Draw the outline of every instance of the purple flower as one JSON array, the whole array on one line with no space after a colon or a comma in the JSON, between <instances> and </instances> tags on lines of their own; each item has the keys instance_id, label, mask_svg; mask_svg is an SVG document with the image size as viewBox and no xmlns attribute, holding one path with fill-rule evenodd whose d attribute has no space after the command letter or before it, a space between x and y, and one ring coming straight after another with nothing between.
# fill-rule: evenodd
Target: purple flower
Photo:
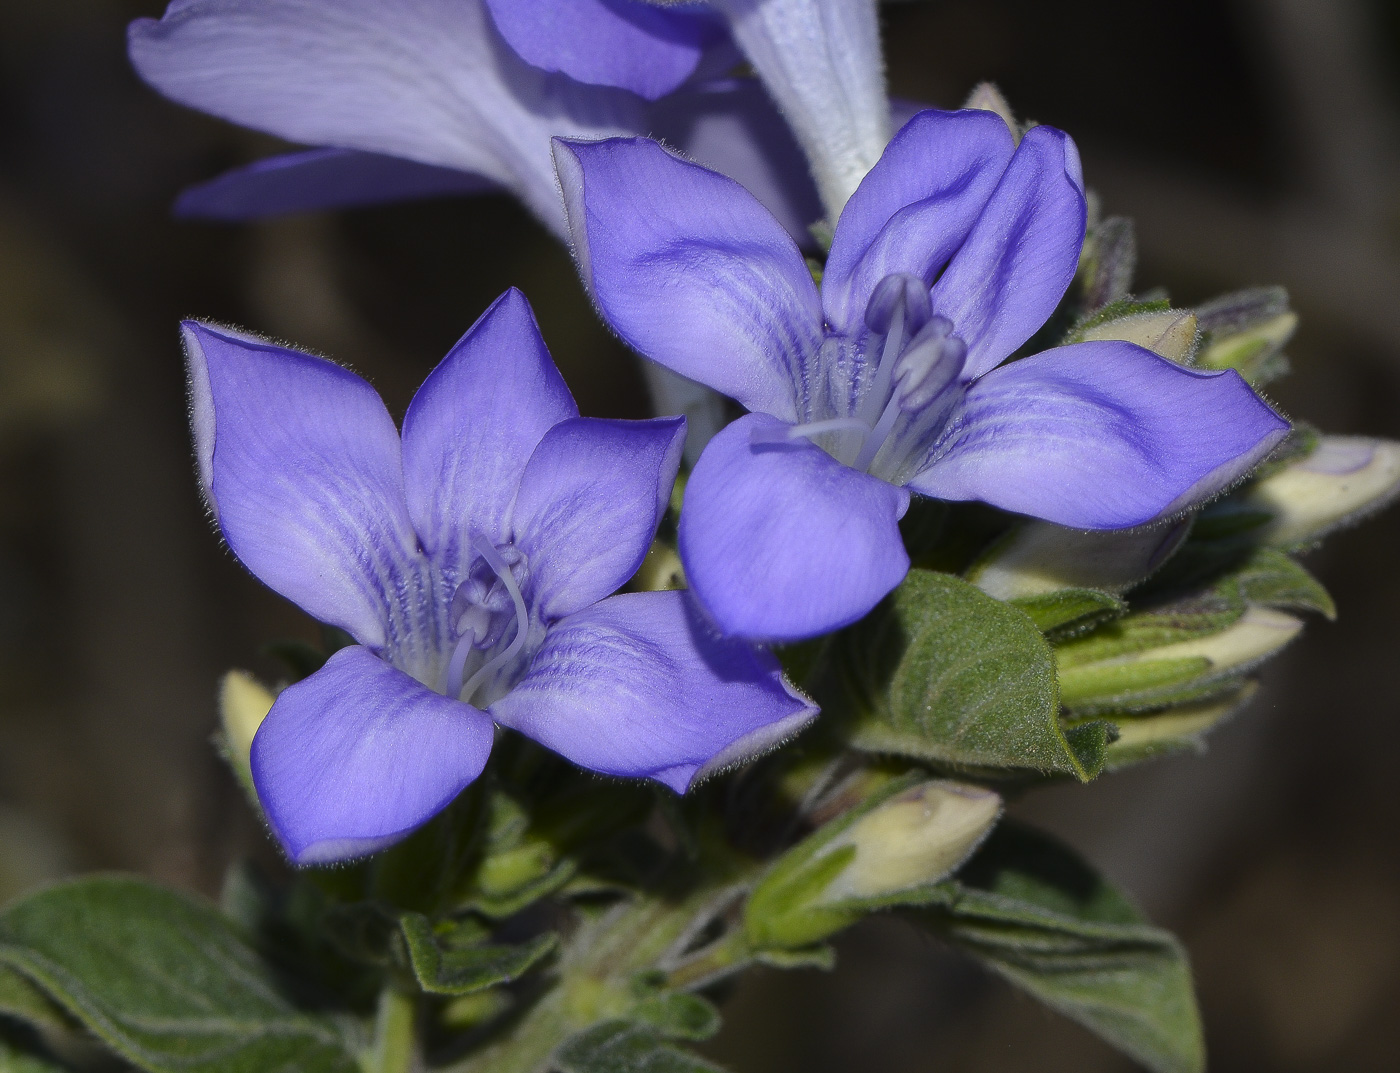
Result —
<instances>
[{"instance_id":1,"label":"purple flower","mask_svg":"<svg viewBox=\"0 0 1400 1073\"><path fill-rule=\"evenodd\" d=\"M746 80L696 86L655 106L649 100L670 93L704 67L721 65L734 53L719 15L693 6L660 8L637 0L175 0L160 20L139 19L129 27L129 56L140 75L162 93L191 107L316 148L263 160L186 191L176 205L183 215L235 220L281 213L377 203L411 197L505 188L519 196L540 220L562 237L566 229L550 156L551 136L597 137L658 131L752 188L800 236L821 211L799 149L756 83Z\"/></svg>"},{"instance_id":2,"label":"purple flower","mask_svg":"<svg viewBox=\"0 0 1400 1073\"><path fill-rule=\"evenodd\" d=\"M771 654L713 634L684 592L611 594L636 571L651 542L673 483L684 433L684 420L618 421L581 418L538 333L524 296L513 289L496 302L425 381L407 411L401 437L379 397L365 381L338 365L243 334L191 321L185 327L199 475L209 504L230 549L257 577L318 619L348 631L358 643L335 653L321 670L281 693L254 740L251 768L271 825L294 862L306 864L368 853L393 842L432 816L482 772L497 723L514 728L588 769L616 776L651 777L681 792L709 772L742 760L800 729L816 710L787 687Z\"/></svg>"},{"instance_id":3,"label":"purple flower","mask_svg":"<svg viewBox=\"0 0 1400 1073\"><path fill-rule=\"evenodd\" d=\"M555 143L579 267L604 318L639 353L732 397L751 411L712 440L690 478L681 523L681 550L691 587L725 633L777 641L812 636L857 620L902 579L909 566L897 526L912 491L947 500L977 500L1079 529L1124 529L1181 509L1232 483L1271 450L1289 426L1236 375L1184 368L1129 343L1099 341L1066 346L1002 365L1052 314L1075 274L1087 215L1077 152L1064 132L1037 126L1016 146L1006 124L991 111L921 112L898 133L841 214L819 291L792 240L739 185L642 139Z\"/></svg>"}]
</instances>

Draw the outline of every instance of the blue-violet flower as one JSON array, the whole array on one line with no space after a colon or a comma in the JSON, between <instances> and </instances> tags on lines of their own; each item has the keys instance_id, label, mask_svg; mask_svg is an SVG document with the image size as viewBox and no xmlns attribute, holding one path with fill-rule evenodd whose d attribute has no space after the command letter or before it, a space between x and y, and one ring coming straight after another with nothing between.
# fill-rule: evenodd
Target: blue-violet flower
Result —
<instances>
[{"instance_id":1,"label":"blue-violet flower","mask_svg":"<svg viewBox=\"0 0 1400 1073\"><path fill-rule=\"evenodd\" d=\"M335 652L322 669L281 692L252 744L252 773L270 823L292 860L305 865L368 853L399 839L444 807L484 770L496 723L514 728L586 768L614 776L651 777L681 792L709 771L741 761L801 728L816 710L788 687L770 653L717 635L682 591L612 595L639 567L669 497L684 436L684 419L625 421L582 418L547 352L524 297L512 289L496 302L429 376L407 410L401 437L377 393L359 376L335 364L245 334L196 322L184 326L199 477L214 518L233 552L258 578L320 620L348 631L358 643Z\"/></svg>"},{"instance_id":2,"label":"blue-violet flower","mask_svg":"<svg viewBox=\"0 0 1400 1073\"><path fill-rule=\"evenodd\" d=\"M681 552L691 587L726 634L783 641L819 634L859 619L901 580L910 565L897 526L913 492L948 500L976 500L1078 529L1126 529L1185 508L1235 481L1275 446L1289 427L1234 371L1212 372L1180 366L1131 343L1099 341L1064 346L1002 365L1053 313L1075 275L1087 221L1078 151L1065 133L1043 125L1028 131L1018 146L1004 121L991 111L918 113L898 133L842 211L819 290L795 244L764 208L740 186L643 138L556 142L556 158L579 268L604 318L630 346L659 363L728 395L752 411L711 440L689 480L680 528Z\"/></svg>"},{"instance_id":3,"label":"blue-violet flower","mask_svg":"<svg viewBox=\"0 0 1400 1073\"><path fill-rule=\"evenodd\" d=\"M188 106L315 148L265 159L187 190L176 204L182 215L230 220L503 188L517 195L545 225L562 237L566 228L550 157L551 136L593 137L658 132L706 163L742 181L798 235L822 212L801 151L755 80L710 81L706 74L732 65L735 54L720 13L693 4L661 7L638 0L174 0L161 19L137 19L128 30L129 55L138 73L161 93ZM782 0L771 7L827 6L833 0ZM872 107L889 123L882 95ZM791 63L811 76L813 60ZM877 38L873 69L881 89Z\"/></svg>"}]
</instances>

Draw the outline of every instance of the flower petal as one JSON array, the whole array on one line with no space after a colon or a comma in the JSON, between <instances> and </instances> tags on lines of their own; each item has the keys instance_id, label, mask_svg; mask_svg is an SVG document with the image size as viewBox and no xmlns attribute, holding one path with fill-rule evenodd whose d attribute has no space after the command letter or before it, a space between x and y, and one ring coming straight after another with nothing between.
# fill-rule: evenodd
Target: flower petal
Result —
<instances>
[{"instance_id":1,"label":"flower petal","mask_svg":"<svg viewBox=\"0 0 1400 1073\"><path fill-rule=\"evenodd\" d=\"M858 620L903 579L909 565L897 524L910 500L905 490L845 466L806 440L753 446L750 438L755 429L781 428L765 415L749 415L725 428L709 445L689 479L680 522L680 551L690 586L724 633L761 640L792 641L828 632Z\"/></svg>"},{"instance_id":2,"label":"flower petal","mask_svg":"<svg viewBox=\"0 0 1400 1073\"><path fill-rule=\"evenodd\" d=\"M582 83L621 87L653 100L675 89L693 73L706 46L723 35L723 28L707 13L685 10L663 10L635 0L485 0L499 31L516 53L533 66L549 72L561 72Z\"/></svg>"},{"instance_id":3,"label":"flower petal","mask_svg":"<svg viewBox=\"0 0 1400 1073\"><path fill-rule=\"evenodd\" d=\"M596 137L641 130L643 99L625 91L586 85L529 67L501 40L480 0L339 0L331 5L321 0L183 0L170 6L161 20L139 19L129 27L129 53L137 71L154 87L178 102L300 143L358 149L476 173L515 190L546 224L563 234L563 221L548 147L551 134Z\"/></svg>"},{"instance_id":4,"label":"flower petal","mask_svg":"<svg viewBox=\"0 0 1400 1073\"><path fill-rule=\"evenodd\" d=\"M672 155L652 140L637 138L588 143L556 140L556 160L574 248L582 276L606 321L634 349L674 371L729 395L747 408L795 420L797 386L803 383L804 363L820 344L821 312L816 289L798 249L781 225L739 183Z\"/></svg>"},{"instance_id":5,"label":"flower petal","mask_svg":"<svg viewBox=\"0 0 1400 1073\"><path fill-rule=\"evenodd\" d=\"M731 33L784 114L808 157L830 219L834 219L884 149L890 134L890 111L886 93L875 0L711 0L729 19Z\"/></svg>"},{"instance_id":6,"label":"flower petal","mask_svg":"<svg viewBox=\"0 0 1400 1073\"><path fill-rule=\"evenodd\" d=\"M1007 125L993 113L981 111L946 112L930 110L919 113L895 135L881 158L850 199L840 217L822 279L823 306L835 327L853 336L859 329L871 294L882 279L893 273L912 274L929 283L966 238L987 204L1016 148Z\"/></svg>"},{"instance_id":7,"label":"flower petal","mask_svg":"<svg viewBox=\"0 0 1400 1073\"><path fill-rule=\"evenodd\" d=\"M933 461L909 482L913 489L941 499L978 500L1076 529L1112 529L1136 526L1193 505L1231 484L1269 453L1290 428L1234 371L1209 372L1182 367L1130 343L1103 341L1064 346L996 369L972 385L949 421L953 436L934 449Z\"/></svg>"},{"instance_id":8,"label":"flower petal","mask_svg":"<svg viewBox=\"0 0 1400 1073\"><path fill-rule=\"evenodd\" d=\"M493 722L481 711L432 691L358 645L337 651L320 671L281 692L255 736L251 756L253 778L271 827L294 863L301 865L324 863L372 853L404 837L451 802L483 770L493 742Z\"/></svg>"},{"instance_id":9,"label":"flower petal","mask_svg":"<svg viewBox=\"0 0 1400 1073\"><path fill-rule=\"evenodd\" d=\"M404 415L403 462L410 516L425 550L444 567L459 569L476 556L467 542L472 529L499 545L509 540L509 512L530 456L551 427L579 413L545 346L527 299L514 287L501 296L467 332L421 386Z\"/></svg>"},{"instance_id":10,"label":"flower petal","mask_svg":"<svg viewBox=\"0 0 1400 1073\"><path fill-rule=\"evenodd\" d=\"M1059 130L1041 125L1026 133L979 220L932 290L933 313L948 317L969 349L963 377L969 381L1007 358L1049 318L1074 277L1085 233L1086 209L1079 156L1071 139Z\"/></svg>"},{"instance_id":11,"label":"flower petal","mask_svg":"<svg viewBox=\"0 0 1400 1073\"><path fill-rule=\"evenodd\" d=\"M570 614L613 593L640 568L670 497L685 442L684 418L632 421L577 418L552 427L532 455L520 481L513 517L516 547L528 557L530 600L547 621Z\"/></svg>"},{"instance_id":12,"label":"flower petal","mask_svg":"<svg viewBox=\"0 0 1400 1073\"><path fill-rule=\"evenodd\" d=\"M191 395L192 422L201 485L232 552L261 580L320 620L344 628L364 645L384 646L391 598L417 566L416 542L406 508L398 432L377 393L357 375L328 361L229 330L191 321L183 325Z\"/></svg>"},{"instance_id":13,"label":"flower petal","mask_svg":"<svg viewBox=\"0 0 1400 1073\"><path fill-rule=\"evenodd\" d=\"M709 82L681 90L659 101L650 112L651 130L666 143L679 146L690 159L739 181L778 219L800 247L809 248L814 242L808 226L824 214L807 163L788 126L756 78L736 78Z\"/></svg>"},{"instance_id":14,"label":"flower petal","mask_svg":"<svg viewBox=\"0 0 1400 1073\"><path fill-rule=\"evenodd\" d=\"M486 192L498 188L491 181L465 172L373 153L322 148L269 157L224 173L211 180L184 189L175 203L176 216L231 221L240 221L285 214L365 206L407 199Z\"/></svg>"},{"instance_id":15,"label":"flower petal","mask_svg":"<svg viewBox=\"0 0 1400 1073\"><path fill-rule=\"evenodd\" d=\"M583 767L610 775L653 778L682 793L705 773L744 762L791 736L815 716L817 708L786 685L776 660L765 651L714 635L689 597L683 592L648 592L615 596L563 619L549 631L524 680L489 710L498 721L520 731Z\"/></svg>"}]
</instances>

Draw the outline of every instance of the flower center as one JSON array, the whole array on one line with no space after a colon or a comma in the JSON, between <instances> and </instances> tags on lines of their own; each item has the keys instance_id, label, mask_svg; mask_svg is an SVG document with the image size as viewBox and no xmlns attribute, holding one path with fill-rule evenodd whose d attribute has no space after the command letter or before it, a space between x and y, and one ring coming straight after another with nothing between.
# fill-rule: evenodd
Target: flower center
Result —
<instances>
[{"instance_id":1,"label":"flower center","mask_svg":"<svg viewBox=\"0 0 1400 1073\"><path fill-rule=\"evenodd\" d=\"M450 620L456 640L446 669L443 694L470 703L480 694L492 694L483 704L499 696L498 684L516 664L525 646L530 625L529 614L520 586L529 569L527 557L510 543L499 548L478 534L472 534L471 545L480 557L456 590L451 601Z\"/></svg>"},{"instance_id":2,"label":"flower center","mask_svg":"<svg viewBox=\"0 0 1400 1073\"><path fill-rule=\"evenodd\" d=\"M834 457L860 471L892 479L941 426L948 407L945 403L966 362L967 348L947 318L932 313L928 287L917 276L894 273L884 278L872 293L864 319L869 332L867 354L879 354L873 375L848 416L828 418L787 427L754 429L751 442L756 444L815 439Z\"/></svg>"}]
</instances>

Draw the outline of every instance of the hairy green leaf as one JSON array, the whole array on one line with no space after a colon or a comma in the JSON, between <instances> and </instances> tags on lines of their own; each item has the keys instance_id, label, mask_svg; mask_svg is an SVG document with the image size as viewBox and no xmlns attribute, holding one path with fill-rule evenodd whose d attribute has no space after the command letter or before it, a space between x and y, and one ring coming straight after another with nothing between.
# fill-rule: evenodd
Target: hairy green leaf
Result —
<instances>
[{"instance_id":1,"label":"hairy green leaf","mask_svg":"<svg viewBox=\"0 0 1400 1073\"><path fill-rule=\"evenodd\" d=\"M550 932L518 945L476 945L456 946L451 928L435 928L424 915L408 912L399 919L413 973L424 990L435 994L464 995L514 980L524 974L555 948L558 937Z\"/></svg>"},{"instance_id":2,"label":"hairy green leaf","mask_svg":"<svg viewBox=\"0 0 1400 1073\"><path fill-rule=\"evenodd\" d=\"M4 964L0 964L0 1014L22 1021L34 1027L60 1031L72 1027L72 1023L67 1017L60 1006L56 1005L46 994L25 976Z\"/></svg>"},{"instance_id":3,"label":"hairy green leaf","mask_svg":"<svg viewBox=\"0 0 1400 1073\"><path fill-rule=\"evenodd\" d=\"M720 1029L720 1015L715 1006L701 996L685 992L665 992L645 997L630 1013L630 1017L651 1027L663 1036L675 1039L698 1040L708 1039Z\"/></svg>"},{"instance_id":4,"label":"hairy green leaf","mask_svg":"<svg viewBox=\"0 0 1400 1073\"><path fill-rule=\"evenodd\" d=\"M1016 598L1010 602L1025 612L1043 633L1055 635L1071 634L1084 631L1127 612L1127 603L1110 593L1092 589L1075 588Z\"/></svg>"},{"instance_id":5,"label":"hairy green leaf","mask_svg":"<svg viewBox=\"0 0 1400 1073\"><path fill-rule=\"evenodd\" d=\"M64 1067L50 1060L23 1051L0 1039L0 1073L64 1073Z\"/></svg>"},{"instance_id":6,"label":"hairy green leaf","mask_svg":"<svg viewBox=\"0 0 1400 1073\"><path fill-rule=\"evenodd\" d=\"M916 569L879 608L845 635L839 651L844 679L855 706L849 740L861 750L915 757L968 768L1013 768L1088 777L1102 759L1077 755L1059 727L1054 657L1047 642L1026 612L986 595L968 583L950 575Z\"/></svg>"},{"instance_id":7,"label":"hairy green leaf","mask_svg":"<svg viewBox=\"0 0 1400 1073\"><path fill-rule=\"evenodd\" d=\"M651 1027L616 1019L598 1024L566 1041L557 1052L554 1065L562 1073L723 1073L721 1068L665 1040Z\"/></svg>"},{"instance_id":8,"label":"hairy green leaf","mask_svg":"<svg viewBox=\"0 0 1400 1073\"><path fill-rule=\"evenodd\" d=\"M301 1073L353 1073L358 1068L333 1024L299 1011L286 996L275 975L232 924L211 906L135 878L101 875L69 882L33 894L0 914L0 962L24 975L123 1057L150 1073L265 1073L279 1069Z\"/></svg>"},{"instance_id":9,"label":"hairy green leaf","mask_svg":"<svg viewBox=\"0 0 1400 1073\"><path fill-rule=\"evenodd\" d=\"M1170 933L1147 924L1128 901L1066 847L1025 827L1008 823L999 828L955 880L942 884L943 903L918 911L915 918L1052 1007L1079 1022L1156 1073L1199 1073L1204 1067L1204 1046L1188 961L1182 947Z\"/></svg>"}]
</instances>

